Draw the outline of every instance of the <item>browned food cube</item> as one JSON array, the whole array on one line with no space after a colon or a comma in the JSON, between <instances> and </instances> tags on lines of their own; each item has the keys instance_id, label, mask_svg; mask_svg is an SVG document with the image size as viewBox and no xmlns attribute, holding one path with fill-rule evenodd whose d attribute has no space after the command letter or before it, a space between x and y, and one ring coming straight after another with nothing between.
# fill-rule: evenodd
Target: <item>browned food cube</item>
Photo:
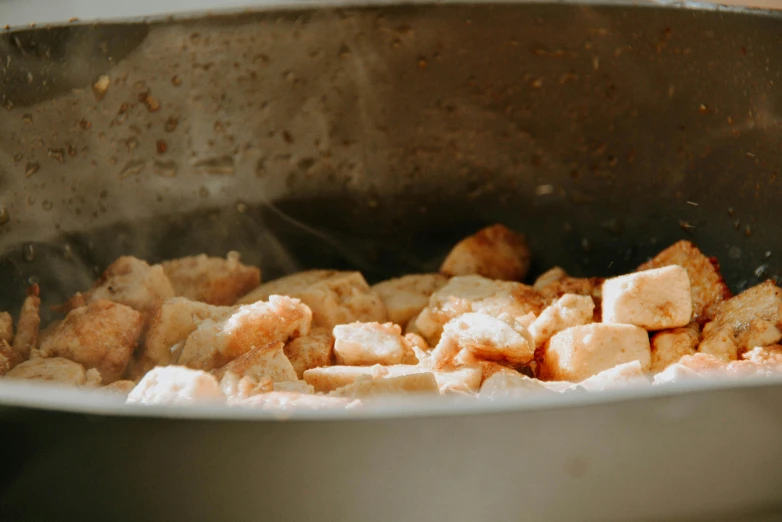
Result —
<instances>
[{"instance_id":1,"label":"browned food cube","mask_svg":"<svg viewBox=\"0 0 782 522\"><path fill-rule=\"evenodd\" d=\"M13 321L11 315L7 312L0 312L0 341L5 341L10 344L12 342L14 334Z\"/></svg>"},{"instance_id":2,"label":"browned food cube","mask_svg":"<svg viewBox=\"0 0 782 522\"><path fill-rule=\"evenodd\" d=\"M90 290L76 295L63 305L63 311L68 311L73 309L98 300L104 300L126 305L142 313L146 321L150 320L163 300L174 297L174 291L161 265L149 265L144 261L131 256L125 256L119 258L109 266L95 283Z\"/></svg>"},{"instance_id":3,"label":"browned food cube","mask_svg":"<svg viewBox=\"0 0 782 522\"><path fill-rule=\"evenodd\" d=\"M448 276L467 275L478 275L493 279L513 281L521 281L528 274L531 258L531 254L524 235L515 232L500 224L496 224L485 228L466 238L454 246L440 267L440 271Z\"/></svg>"},{"instance_id":4,"label":"browned food cube","mask_svg":"<svg viewBox=\"0 0 782 522\"><path fill-rule=\"evenodd\" d=\"M143 327L143 318L141 314L128 306L103 300L96 300L85 307L81 307L71 311L55 330L42 344L40 350L42 357L63 357L74 361L88 368L96 368L99 372L105 385L121 378L136 346Z\"/></svg>"},{"instance_id":5,"label":"browned food cube","mask_svg":"<svg viewBox=\"0 0 782 522\"><path fill-rule=\"evenodd\" d=\"M334 338L329 329L323 328L313 328L307 336L299 337L286 344L283 351L290 361L299 378L302 379L305 371L313 368L330 366L333 356Z\"/></svg>"},{"instance_id":6,"label":"browned food cube","mask_svg":"<svg viewBox=\"0 0 782 522\"><path fill-rule=\"evenodd\" d=\"M27 292L27 296L22 306L17 327L12 346L20 360L26 360L30 355L30 351L37 346L40 321L40 302L38 285L32 285Z\"/></svg>"},{"instance_id":7,"label":"browned food cube","mask_svg":"<svg viewBox=\"0 0 782 522\"><path fill-rule=\"evenodd\" d=\"M782 290L769 280L716 305L712 310L714 319L705 325L703 331L703 339L699 347L699 352L710 354L725 361L736 360L740 354L758 346L765 346L775 344L782 339L782 309Z\"/></svg>"},{"instance_id":8,"label":"browned food cube","mask_svg":"<svg viewBox=\"0 0 782 522\"><path fill-rule=\"evenodd\" d=\"M369 286L360 272L349 272L330 270L311 270L290 275L263 284L239 300L238 304L247 304L266 299L273 294L298 298L312 310L314 326L332 328L337 325L358 321L370 322L374 321L383 322L387 321L387 313L384 305L380 298Z\"/></svg>"},{"instance_id":9,"label":"browned food cube","mask_svg":"<svg viewBox=\"0 0 782 522\"><path fill-rule=\"evenodd\" d=\"M267 302L258 302L248 305L240 306L229 316L221 321L206 319L188 336L178 362L182 365L208 371L224 365L254 348L264 346L274 342L285 342L308 333L311 325L312 314L309 308L297 299L284 296L272 295Z\"/></svg>"},{"instance_id":10,"label":"browned food cube","mask_svg":"<svg viewBox=\"0 0 782 522\"><path fill-rule=\"evenodd\" d=\"M708 258L694 245L690 241L682 240L665 249L652 259L638 267L639 271L673 265L682 266L687 272L690 280L693 306L693 313L692 320L701 324L713 318L718 304L724 300L731 297L731 293L724 281L719 270L719 264L715 258Z\"/></svg>"},{"instance_id":11,"label":"browned food cube","mask_svg":"<svg viewBox=\"0 0 782 522\"><path fill-rule=\"evenodd\" d=\"M48 381L54 383L74 385L95 385L100 378L93 370L87 372L81 364L61 357L43 358L37 357L21 363L6 374L6 378Z\"/></svg>"},{"instance_id":12,"label":"browned food cube","mask_svg":"<svg viewBox=\"0 0 782 522\"><path fill-rule=\"evenodd\" d=\"M245 265L240 262L240 255L236 252L229 252L225 259L218 257L209 257L204 254L163 262L162 266L173 288L175 295L214 305L233 305L237 299L256 287L260 284L261 273L258 268Z\"/></svg>"}]
</instances>

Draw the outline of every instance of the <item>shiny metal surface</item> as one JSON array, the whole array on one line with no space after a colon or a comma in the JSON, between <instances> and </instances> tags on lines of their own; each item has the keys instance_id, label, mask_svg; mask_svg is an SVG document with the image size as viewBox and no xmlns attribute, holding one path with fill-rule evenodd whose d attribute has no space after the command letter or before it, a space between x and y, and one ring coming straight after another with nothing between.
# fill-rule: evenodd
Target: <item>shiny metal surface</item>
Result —
<instances>
[{"instance_id":1,"label":"shiny metal surface","mask_svg":"<svg viewBox=\"0 0 782 522\"><path fill-rule=\"evenodd\" d=\"M778 15L737 11L581 5L487 5L483 4L300 9L167 21L74 25L0 32L0 305L16 310L28 282L39 281L48 305L85 286L117 255L130 253L153 260L205 251L217 255L234 248L263 268L265 279L306 267L357 267L371 279L434 267L455 239L483 224L500 221L528 233L538 272L558 263L575 274L607 275L626 271L668 244L685 236L719 259L734 291L780 273L780 201L782 70L782 18ZM231 519L401 520L406 519L695 520L774 512L780 507L780 386L775 384L537 409L514 408L485 414L448 409L443 415L299 422L140 419L39 410L4 400L0 425L4 470L0 480L0 519L50 519L72 511L95 518ZM102 74L112 82L103 96L92 87Z\"/></svg>"}]
</instances>

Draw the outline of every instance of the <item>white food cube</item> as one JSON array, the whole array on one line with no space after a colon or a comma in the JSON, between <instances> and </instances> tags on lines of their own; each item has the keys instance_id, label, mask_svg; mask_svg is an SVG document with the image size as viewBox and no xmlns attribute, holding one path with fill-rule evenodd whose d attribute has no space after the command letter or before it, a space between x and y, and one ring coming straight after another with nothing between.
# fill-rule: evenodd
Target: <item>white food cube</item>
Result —
<instances>
[{"instance_id":1,"label":"white food cube","mask_svg":"<svg viewBox=\"0 0 782 522\"><path fill-rule=\"evenodd\" d=\"M480 389L479 399L491 399L511 397L520 397L533 395L543 393L556 393L546 388L542 382L536 379L531 378L513 370L505 369L494 373L484 381Z\"/></svg>"},{"instance_id":2,"label":"white food cube","mask_svg":"<svg viewBox=\"0 0 782 522\"><path fill-rule=\"evenodd\" d=\"M359 380L329 393L331 397L362 398L389 395L397 395L409 393L421 394L426 393L439 394L439 388L434 375L430 372L423 372L407 375L378 379L365 379Z\"/></svg>"},{"instance_id":3,"label":"white food cube","mask_svg":"<svg viewBox=\"0 0 782 522\"><path fill-rule=\"evenodd\" d=\"M590 392L594 392L620 388L625 388L631 385L640 386L652 384L646 377L640 361L636 360L627 363L623 363L603 371L574 385Z\"/></svg>"},{"instance_id":4,"label":"white food cube","mask_svg":"<svg viewBox=\"0 0 782 522\"><path fill-rule=\"evenodd\" d=\"M156 367L149 371L129 394L127 399L127 403L158 404L175 404L179 405L218 402L224 402L225 398L215 377L208 373L179 366L166 366L164 367Z\"/></svg>"},{"instance_id":5,"label":"white food cube","mask_svg":"<svg viewBox=\"0 0 782 522\"><path fill-rule=\"evenodd\" d=\"M592 324L573 327L560 332L552 337L545 352L543 365L546 376L552 380L581 381L617 365L638 360L644 372L649 370L651 358L650 344L647 332L641 328L634 325L593 323Z\"/></svg>"},{"instance_id":6,"label":"white food cube","mask_svg":"<svg viewBox=\"0 0 782 522\"><path fill-rule=\"evenodd\" d=\"M333 333L335 341L334 346L334 352L337 364L362 366L378 364L389 365L401 363L411 351L402 335L401 329L398 325L391 323L357 323L334 326Z\"/></svg>"},{"instance_id":7,"label":"white food cube","mask_svg":"<svg viewBox=\"0 0 782 522\"><path fill-rule=\"evenodd\" d=\"M440 342L431 355L440 369L449 362L447 357L442 356L445 351L454 355L459 350L464 349L469 351L477 358L492 361L506 361L512 364L524 364L533 359L535 347L532 342L532 338L526 329L509 317L497 318L481 313L466 313L451 320L445 325Z\"/></svg>"},{"instance_id":8,"label":"white food cube","mask_svg":"<svg viewBox=\"0 0 782 522\"><path fill-rule=\"evenodd\" d=\"M692 315L692 298L689 278L685 269L677 265L642 271L606 280L602 288L602 319L604 323L626 324L638 326L650 330L659 330L684 326L689 323Z\"/></svg>"}]
</instances>

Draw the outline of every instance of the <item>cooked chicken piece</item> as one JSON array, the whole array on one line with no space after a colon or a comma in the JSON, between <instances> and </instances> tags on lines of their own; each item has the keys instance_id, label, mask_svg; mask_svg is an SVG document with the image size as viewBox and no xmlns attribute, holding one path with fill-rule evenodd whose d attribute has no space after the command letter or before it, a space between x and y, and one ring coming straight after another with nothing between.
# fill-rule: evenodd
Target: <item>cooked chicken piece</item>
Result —
<instances>
[{"instance_id":1,"label":"cooked chicken piece","mask_svg":"<svg viewBox=\"0 0 782 522\"><path fill-rule=\"evenodd\" d=\"M653 335L651 339L651 364L650 371L654 373L662 371L670 365L677 362L685 355L692 355L696 352L700 338L699 328L697 323L692 323L686 327L661 331Z\"/></svg>"},{"instance_id":2,"label":"cooked chicken piece","mask_svg":"<svg viewBox=\"0 0 782 522\"><path fill-rule=\"evenodd\" d=\"M717 305L724 300L731 297L731 293L724 281L719 270L719 265L715 258L708 258L696 247L690 241L682 240L664 250L651 260L638 267L639 271L673 265L682 266L687 271L690 282L693 307L693 314L692 319L702 324L713 317Z\"/></svg>"},{"instance_id":3,"label":"cooked chicken piece","mask_svg":"<svg viewBox=\"0 0 782 522\"><path fill-rule=\"evenodd\" d=\"M704 376L681 363L677 362L667 366L664 370L654 375L653 380L654 385L670 384L671 383L694 379L702 379Z\"/></svg>"},{"instance_id":4,"label":"cooked chicken piece","mask_svg":"<svg viewBox=\"0 0 782 522\"><path fill-rule=\"evenodd\" d=\"M534 319L528 328L533 340L534 347L542 345L553 335L569 327L587 324L592 322L595 305L593 299L589 296L570 294L565 294L541 312L540 316Z\"/></svg>"},{"instance_id":5,"label":"cooked chicken piece","mask_svg":"<svg viewBox=\"0 0 782 522\"><path fill-rule=\"evenodd\" d=\"M52 335L62 320L54 320L48 324L44 328L39 330L37 342L37 347L40 347L46 339Z\"/></svg>"},{"instance_id":6,"label":"cooked chicken piece","mask_svg":"<svg viewBox=\"0 0 782 522\"><path fill-rule=\"evenodd\" d=\"M568 277L568 275L565 270L560 267L553 267L537 277L532 287L536 290L541 291L562 280Z\"/></svg>"},{"instance_id":7,"label":"cooked chicken piece","mask_svg":"<svg viewBox=\"0 0 782 522\"><path fill-rule=\"evenodd\" d=\"M222 392L229 404L235 401L245 399L251 396L274 391L274 384L270 378L263 378L260 382L249 376L240 376L233 372L227 371L221 377L219 383Z\"/></svg>"},{"instance_id":8,"label":"cooked chicken piece","mask_svg":"<svg viewBox=\"0 0 782 522\"><path fill-rule=\"evenodd\" d=\"M225 398L215 377L209 373L180 366L167 366L163 367L156 367L147 373L128 395L127 403L158 404L182 405L225 402Z\"/></svg>"},{"instance_id":9,"label":"cooked chicken piece","mask_svg":"<svg viewBox=\"0 0 782 522\"><path fill-rule=\"evenodd\" d=\"M299 337L286 344L283 351L290 361L299 379L303 378L304 371L312 368L330 366L333 354L334 340L330 330L325 328L312 328L307 336Z\"/></svg>"},{"instance_id":10,"label":"cooked chicken piece","mask_svg":"<svg viewBox=\"0 0 782 522\"><path fill-rule=\"evenodd\" d=\"M249 397L242 400L235 401L230 405L237 406L256 408L263 410L281 411L302 410L345 409L354 408L361 405L361 401L346 398L308 394L304 393L278 391L274 391Z\"/></svg>"},{"instance_id":11,"label":"cooked chicken piece","mask_svg":"<svg viewBox=\"0 0 782 522\"><path fill-rule=\"evenodd\" d=\"M363 398L387 395L399 395L409 393L421 394L428 393L439 394L439 387L433 374L428 372L423 372L407 375L378 379L365 379L359 380L329 393L331 397Z\"/></svg>"},{"instance_id":12,"label":"cooked chicken piece","mask_svg":"<svg viewBox=\"0 0 782 522\"><path fill-rule=\"evenodd\" d=\"M458 276L453 278L441 289L433 293L428 306L421 313L416 322L419 332L432 346L437 345L444 325L453 318L469 312L479 312L496 317L505 314L515 317L522 317L530 312L537 314L542 311L544 303L538 292L528 286L516 282L496 281L473 275L474 276Z\"/></svg>"},{"instance_id":13,"label":"cooked chicken piece","mask_svg":"<svg viewBox=\"0 0 782 522\"><path fill-rule=\"evenodd\" d=\"M381 379L421 373L432 372L428 369L423 367L411 365L402 365L384 366L380 365L368 366L337 366L314 368L305 371L303 377L305 382L313 386L316 392L329 392L348 385L358 380Z\"/></svg>"},{"instance_id":14,"label":"cooked chicken piece","mask_svg":"<svg viewBox=\"0 0 782 522\"><path fill-rule=\"evenodd\" d=\"M240 253L230 251L225 259L218 257L209 257L204 254L167 261L161 264L173 288L175 295L180 296L214 305L233 305L239 297L258 287L260 283L261 274L259 268L243 265L240 261Z\"/></svg>"},{"instance_id":15,"label":"cooked chicken piece","mask_svg":"<svg viewBox=\"0 0 782 522\"><path fill-rule=\"evenodd\" d=\"M0 312L0 342L5 341L10 344L12 342L14 334L13 323L12 316L7 312Z\"/></svg>"},{"instance_id":16,"label":"cooked chicken piece","mask_svg":"<svg viewBox=\"0 0 782 522\"><path fill-rule=\"evenodd\" d=\"M26 379L49 381L56 383L82 386L87 384L87 375L84 367L77 363L67 359L59 357L51 358L37 358L28 360L17 365L6 374L6 378Z\"/></svg>"},{"instance_id":17,"label":"cooked chicken piece","mask_svg":"<svg viewBox=\"0 0 782 522\"><path fill-rule=\"evenodd\" d=\"M128 306L108 301L98 300L92 302L87 306L72 310L49 337L41 345L40 352L43 357L63 357L99 371L105 385L121 378L136 346L143 327L143 318L141 314Z\"/></svg>"},{"instance_id":18,"label":"cooked chicken piece","mask_svg":"<svg viewBox=\"0 0 782 522\"><path fill-rule=\"evenodd\" d=\"M496 224L485 228L466 238L453 247L441 266L440 271L449 276L477 274L492 279L515 281L522 281L526 276L530 266L531 254L524 235L515 232L500 224Z\"/></svg>"},{"instance_id":19,"label":"cooked chicken piece","mask_svg":"<svg viewBox=\"0 0 782 522\"><path fill-rule=\"evenodd\" d=\"M107 268L91 289L84 293L77 294L63 305L62 310L66 312L97 300L106 300L128 306L142 313L148 322L164 299L174 297L174 291L161 265L149 265L144 261L131 256L125 256L119 258Z\"/></svg>"},{"instance_id":20,"label":"cooked chicken piece","mask_svg":"<svg viewBox=\"0 0 782 522\"><path fill-rule=\"evenodd\" d=\"M514 365L523 364L531 361L534 355L534 347L532 338L529 332L509 316L497 318L481 313L466 313L446 323L439 345L432 351L432 358L435 362L435 368L442 369L451 362L446 354L465 349L472 353L476 358L491 361L504 361Z\"/></svg>"},{"instance_id":21,"label":"cooked chicken piece","mask_svg":"<svg viewBox=\"0 0 782 522\"><path fill-rule=\"evenodd\" d=\"M124 395L127 396L133 389L136 385L135 381L127 380L117 380L101 388L106 391Z\"/></svg>"},{"instance_id":22,"label":"cooked chicken piece","mask_svg":"<svg viewBox=\"0 0 782 522\"><path fill-rule=\"evenodd\" d=\"M254 347L262 347L274 342L286 342L296 337L309 334L312 316L310 309L297 299L274 295L269 297L269 301L240 306L228 317L221 321L206 319L188 336L178 362L182 365L207 371L224 365L249 351Z\"/></svg>"},{"instance_id":23,"label":"cooked chicken piece","mask_svg":"<svg viewBox=\"0 0 782 522\"><path fill-rule=\"evenodd\" d=\"M217 322L223 321L237 310L233 307L218 307L180 297L165 300L152 319L150 327L146 335L146 342L139 358L143 373L155 366L160 365L176 364L185 342L189 335L196 330L199 324L208 319Z\"/></svg>"},{"instance_id":24,"label":"cooked chicken piece","mask_svg":"<svg viewBox=\"0 0 782 522\"><path fill-rule=\"evenodd\" d=\"M709 354L701 353L683 357L679 362L669 366L666 370L655 377L655 384L663 384L691 378L715 378L756 376L765 377L782 373L782 353L777 346L769 349L758 347L747 353L745 359L729 362Z\"/></svg>"},{"instance_id":25,"label":"cooked chicken piece","mask_svg":"<svg viewBox=\"0 0 782 522\"><path fill-rule=\"evenodd\" d=\"M685 326L690 322L693 306L689 279L685 269L677 265L638 272L606 280L603 285L602 296L602 319L604 323L629 324L652 330L659 330Z\"/></svg>"},{"instance_id":26,"label":"cooked chicken piece","mask_svg":"<svg viewBox=\"0 0 782 522\"><path fill-rule=\"evenodd\" d=\"M650 345L647 332L639 327L630 325L593 323L569 328L553 336L550 340L544 355L543 366L543 377L547 380L581 381L619 364L639 360L643 371L648 371L651 361Z\"/></svg>"},{"instance_id":27,"label":"cooked chicken piece","mask_svg":"<svg viewBox=\"0 0 782 522\"><path fill-rule=\"evenodd\" d=\"M639 360L623 363L602 371L572 386L575 388L580 388L589 392L595 392L604 391L612 389L626 388L630 386L644 386L652 384L644 374L644 369Z\"/></svg>"},{"instance_id":28,"label":"cooked chicken piece","mask_svg":"<svg viewBox=\"0 0 782 522\"><path fill-rule=\"evenodd\" d=\"M466 349L458 349L458 345L456 355L449 357L438 354L433 351L428 364L428 368L437 368L439 367L447 369L452 368L471 368L475 367L481 369L481 383L498 372L509 371L516 372L515 368L511 368L507 362L498 362L485 360L476 357L474 353ZM456 346L455 341L450 344Z\"/></svg>"},{"instance_id":29,"label":"cooked chicken piece","mask_svg":"<svg viewBox=\"0 0 782 522\"><path fill-rule=\"evenodd\" d=\"M492 399L512 397L521 397L545 393L555 393L545 387L543 383L537 379L528 377L514 370L509 369L505 369L494 373L483 382L480 389L479 398L484 399Z\"/></svg>"},{"instance_id":30,"label":"cooked chicken piece","mask_svg":"<svg viewBox=\"0 0 782 522\"><path fill-rule=\"evenodd\" d=\"M12 368L21 362L20 356L17 354L5 339L0 339L0 376L2 376L9 372Z\"/></svg>"},{"instance_id":31,"label":"cooked chicken piece","mask_svg":"<svg viewBox=\"0 0 782 522\"><path fill-rule=\"evenodd\" d=\"M414 274L384 281L370 287L381 299L387 310L389 320L401 326L405 325L426 307L432 294L448 282L448 278L440 274Z\"/></svg>"},{"instance_id":32,"label":"cooked chicken piece","mask_svg":"<svg viewBox=\"0 0 782 522\"><path fill-rule=\"evenodd\" d=\"M779 341L779 329L782 325L782 290L771 281L766 281L739 294L721 303L712 309L714 319L704 326L703 339L699 347L699 352L713 355L724 360L736 360L742 352L764 344L774 344Z\"/></svg>"},{"instance_id":33,"label":"cooked chicken piece","mask_svg":"<svg viewBox=\"0 0 782 522\"><path fill-rule=\"evenodd\" d=\"M274 294L283 295L298 298L312 310L314 326L332 328L337 325L358 321L367 322L377 321L384 323L387 319L387 313L384 305L376 293L372 291L359 272L345 272L329 270L312 270L291 275L263 284L239 300L239 304L253 303Z\"/></svg>"},{"instance_id":34,"label":"cooked chicken piece","mask_svg":"<svg viewBox=\"0 0 782 522\"><path fill-rule=\"evenodd\" d=\"M37 346L40 321L40 301L38 284L31 286L28 290L26 298L21 308L17 327L12 346L20 360L26 360L30 354L30 350Z\"/></svg>"},{"instance_id":35,"label":"cooked chicken piece","mask_svg":"<svg viewBox=\"0 0 782 522\"><path fill-rule=\"evenodd\" d=\"M393 323L356 323L334 326L333 334L335 339L334 352L337 364L344 365L371 366L375 364L390 365L402 363L411 351L401 333L401 328Z\"/></svg>"},{"instance_id":36,"label":"cooked chicken piece","mask_svg":"<svg viewBox=\"0 0 782 522\"><path fill-rule=\"evenodd\" d=\"M292 392L308 394L314 394L315 392L314 387L301 380L293 381L275 382L273 386L273 391L284 392Z\"/></svg>"},{"instance_id":37,"label":"cooked chicken piece","mask_svg":"<svg viewBox=\"0 0 782 522\"><path fill-rule=\"evenodd\" d=\"M423 362L423 360L428 359L431 350L427 343L420 335L413 333L408 333L403 336L403 341L407 348L407 354L405 358L402 362L404 364L418 364Z\"/></svg>"},{"instance_id":38,"label":"cooked chicken piece","mask_svg":"<svg viewBox=\"0 0 782 522\"><path fill-rule=\"evenodd\" d=\"M248 376L259 382L267 378L274 382L291 381L297 381L297 373L283 351L284 344L280 342L273 342L265 346L253 348L219 368L211 371L219 381L228 371L241 377Z\"/></svg>"}]
</instances>

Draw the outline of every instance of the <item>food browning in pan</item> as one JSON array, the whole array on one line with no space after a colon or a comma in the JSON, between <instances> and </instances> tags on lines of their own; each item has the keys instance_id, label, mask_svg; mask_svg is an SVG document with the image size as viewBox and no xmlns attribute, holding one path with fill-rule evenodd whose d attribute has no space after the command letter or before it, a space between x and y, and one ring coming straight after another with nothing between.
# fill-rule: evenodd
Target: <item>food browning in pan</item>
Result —
<instances>
[{"instance_id":1,"label":"food browning in pan","mask_svg":"<svg viewBox=\"0 0 782 522\"><path fill-rule=\"evenodd\" d=\"M410 274L370 286L359 272L314 269L262 283L260 269L242 264L237 252L222 259L203 255L153 264L128 256L117 259L92 286L57 308L64 316L40 329L38 287L31 287L14 327L10 314L0 312L0 375L7 379L34 379L97 388L127 396L127 402L149 404L219 404L260 409L349 408L375 397L405 394L455 394L486 399L658 385L689 379L782 373L782 290L770 280L732 297L716 263L687 240L674 244L631 273L607 279L571 277L559 267L550 268L531 285L523 284L532 258L524 236L497 224L460 241L449 253L437 274Z\"/></svg>"}]
</instances>

